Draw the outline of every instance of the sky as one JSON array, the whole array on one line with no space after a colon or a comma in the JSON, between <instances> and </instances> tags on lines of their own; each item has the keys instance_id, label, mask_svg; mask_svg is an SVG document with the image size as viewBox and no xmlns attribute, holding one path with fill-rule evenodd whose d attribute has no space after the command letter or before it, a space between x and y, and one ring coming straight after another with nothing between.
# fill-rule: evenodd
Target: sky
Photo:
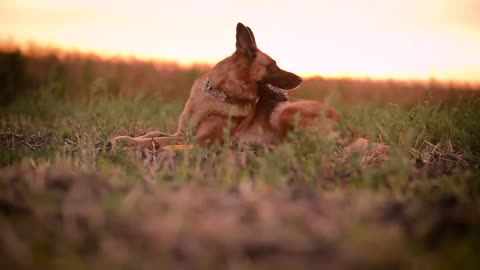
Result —
<instances>
[{"instance_id":1,"label":"sky","mask_svg":"<svg viewBox=\"0 0 480 270\"><path fill-rule=\"evenodd\" d=\"M32 41L38 44L107 54L171 60L184 64L199 63L215 63L232 53L235 48L235 26L238 21L251 27L256 37L258 47L276 60L280 67L304 75L342 76L407 79L431 79L480 82L480 0L265 0L226 1L203 0L101 0L0 0L0 40L12 41L23 44Z\"/></svg>"}]
</instances>

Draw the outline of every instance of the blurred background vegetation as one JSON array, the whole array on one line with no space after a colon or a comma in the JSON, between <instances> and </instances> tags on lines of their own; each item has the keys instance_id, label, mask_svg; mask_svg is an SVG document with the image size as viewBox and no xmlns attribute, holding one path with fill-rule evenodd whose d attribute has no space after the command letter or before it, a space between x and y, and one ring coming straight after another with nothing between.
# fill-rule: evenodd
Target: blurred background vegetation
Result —
<instances>
[{"instance_id":1,"label":"blurred background vegetation","mask_svg":"<svg viewBox=\"0 0 480 270\"><path fill-rule=\"evenodd\" d=\"M93 97L103 96L112 98L129 99L141 96L149 96L158 97L166 102L173 101L184 101L188 97L192 83L201 74L209 69L208 65L199 64L186 67L179 65L174 62L166 62L139 60L132 57L105 58L93 54L74 52L67 52L52 48L40 47L32 45L22 50L12 44L0 44L0 69L1 101L3 105L7 105L18 98L39 95L41 91L47 90L53 95L60 98L77 102L87 102ZM478 95L480 87L466 82L443 82L432 79L428 81L407 81L342 78L325 78L317 76L307 78L301 86L291 94L295 97L322 100L333 94L348 103L371 102L382 104L392 103L411 106L419 103L426 99L434 103L443 103L450 102L461 96L474 94Z\"/></svg>"},{"instance_id":2,"label":"blurred background vegetation","mask_svg":"<svg viewBox=\"0 0 480 270\"><path fill-rule=\"evenodd\" d=\"M272 150L214 146L210 149L195 148L191 151L174 153L122 148L112 151L108 145L109 139L121 134L139 135L154 130L173 132L194 79L209 69L207 65L181 66L174 63L139 60L134 58L105 58L92 54L69 52L33 46L20 50L14 45L3 44L0 51L0 269L104 269L108 267L127 269L312 269L320 267L328 269L477 269L480 238L480 90L478 86L457 82L383 80L309 77L290 96L324 101L340 112L344 125L337 127L345 135L347 126L370 140L389 144L392 152L385 159L366 154L346 155L341 147L315 133L294 133L291 140Z\"/></svg>"}]
</instances>

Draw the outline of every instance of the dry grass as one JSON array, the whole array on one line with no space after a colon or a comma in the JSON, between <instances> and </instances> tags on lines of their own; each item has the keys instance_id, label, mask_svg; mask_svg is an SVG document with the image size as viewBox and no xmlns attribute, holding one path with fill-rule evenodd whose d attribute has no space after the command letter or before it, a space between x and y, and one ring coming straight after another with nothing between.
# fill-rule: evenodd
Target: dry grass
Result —
<instances>
[{"instance_id":1,"label":"dry grass","mask_svg":"<svg viewBox=\"0 0 480 270\"><path fill-rule=\"evenodd\" d=\"M296 95L325 100L339 110L345 123L335 129L348 140L350 132L369 139L372 144L360 139L353 146L345 148L323 138L317 133L294 132L289 142L274 148L229 144L205 149L198 147L179 152L110 148L109 140L119 134L139 135L152 130L173 131L191 82L202 68L187 68L130 60L112 60L80 55L3 54L0 68L13 80L2 80L8 102L0 111L0 269L316 269L476 269L480 238L480 101L473 87L466 85L358 80L308 79Z\"/></svg>"}]
</instances>

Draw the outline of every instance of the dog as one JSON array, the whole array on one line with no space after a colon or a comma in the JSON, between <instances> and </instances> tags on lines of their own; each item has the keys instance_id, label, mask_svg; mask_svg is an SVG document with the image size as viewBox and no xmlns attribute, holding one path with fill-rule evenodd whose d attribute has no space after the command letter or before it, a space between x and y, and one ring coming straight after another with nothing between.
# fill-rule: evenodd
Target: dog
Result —
<instances>
[{"instance_id":1,"label":"dog","mask_svg":"<svg viewBox=\"0 0 480 270\"><path fill-rule=\"evenodd\" d=\"M161 148L174 145L179 149L186 146L190 134L199 145L208 145L214 143L223 143L225 138L224 134L225 129L239 131L238 126L246 117L253 115L260 96L278 102L285 99L282 93L264 87L268 85L280 89L293 89L300 85L302 78L293 73L281 69L270 56L258 49L252 30L239 22L236 27L236 48L235 52L218 63L209 71L196 80L191 89L190 95L185 105L180 117L177 130L174 134L168 134L161 132L151 132L139 137L121 136L114 138L113 142L125 142L130 145L142 148L146 147Z\"/></svg>"},{"instance_id":2,"label":"dog","mask_svg":"<svg viewBox=\"0 0 480 270\"><path fill-rule=\"evenodd\" d=\"M273 59L257 47L254 34L250 28L238 23L236 29L236 50L232 55L219 62L208 72L196 80L192 87L191 92L180 117L177 131L173 134L168 134L161 132L151 132L139 137L121 136L115 138L113 142L122 141L134 146L172 149L180 150L193 147L187 141L189 134L193 135L196 142L201 145L224 142L226 128L235 141L263 145L277 145L284 141L289 133L297 128L309 129L316 126L325 138L335 140L340 144L346 145L345 152L349 153L368 150L370 148L377 152L387 152L389 147L382 144L371 144L368 140L360 138L349 145L345 143L333 129L334 124L341 124L341 118L335 110L321 102L309 100L288 100L287 91L298 87L302 81L301 77L279 68Z\"/></svg>"}]
</instances>

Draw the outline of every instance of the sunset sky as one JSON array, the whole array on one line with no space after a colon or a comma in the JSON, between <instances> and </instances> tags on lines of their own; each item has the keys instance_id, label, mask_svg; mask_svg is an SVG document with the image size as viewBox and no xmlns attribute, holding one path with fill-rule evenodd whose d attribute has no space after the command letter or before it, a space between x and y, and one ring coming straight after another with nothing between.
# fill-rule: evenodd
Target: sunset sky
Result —
<instances>
[{"instance_id":1,"label":"sunset sky","mask_svg":"<svg viewBox=\"0 0 480 270\"><path fill-rule=\"evenodd\" d=\"M236 22L242 22L251 27L255 34L259 48L276 59L281 67L305 75L317 74L327 76L367 76L375 78L404 78L427 79L433 77L443 80L480 81L480 0L310 0L224 1L202 0L177 0L173 1L155 0L80 0L0 0L0 39L22 43L33 41L42 45L49 45L110 54L134 55L139 57L175 60L185 64L196 62L215 63L234 51Z\"/></svg>"}]
</instances>

